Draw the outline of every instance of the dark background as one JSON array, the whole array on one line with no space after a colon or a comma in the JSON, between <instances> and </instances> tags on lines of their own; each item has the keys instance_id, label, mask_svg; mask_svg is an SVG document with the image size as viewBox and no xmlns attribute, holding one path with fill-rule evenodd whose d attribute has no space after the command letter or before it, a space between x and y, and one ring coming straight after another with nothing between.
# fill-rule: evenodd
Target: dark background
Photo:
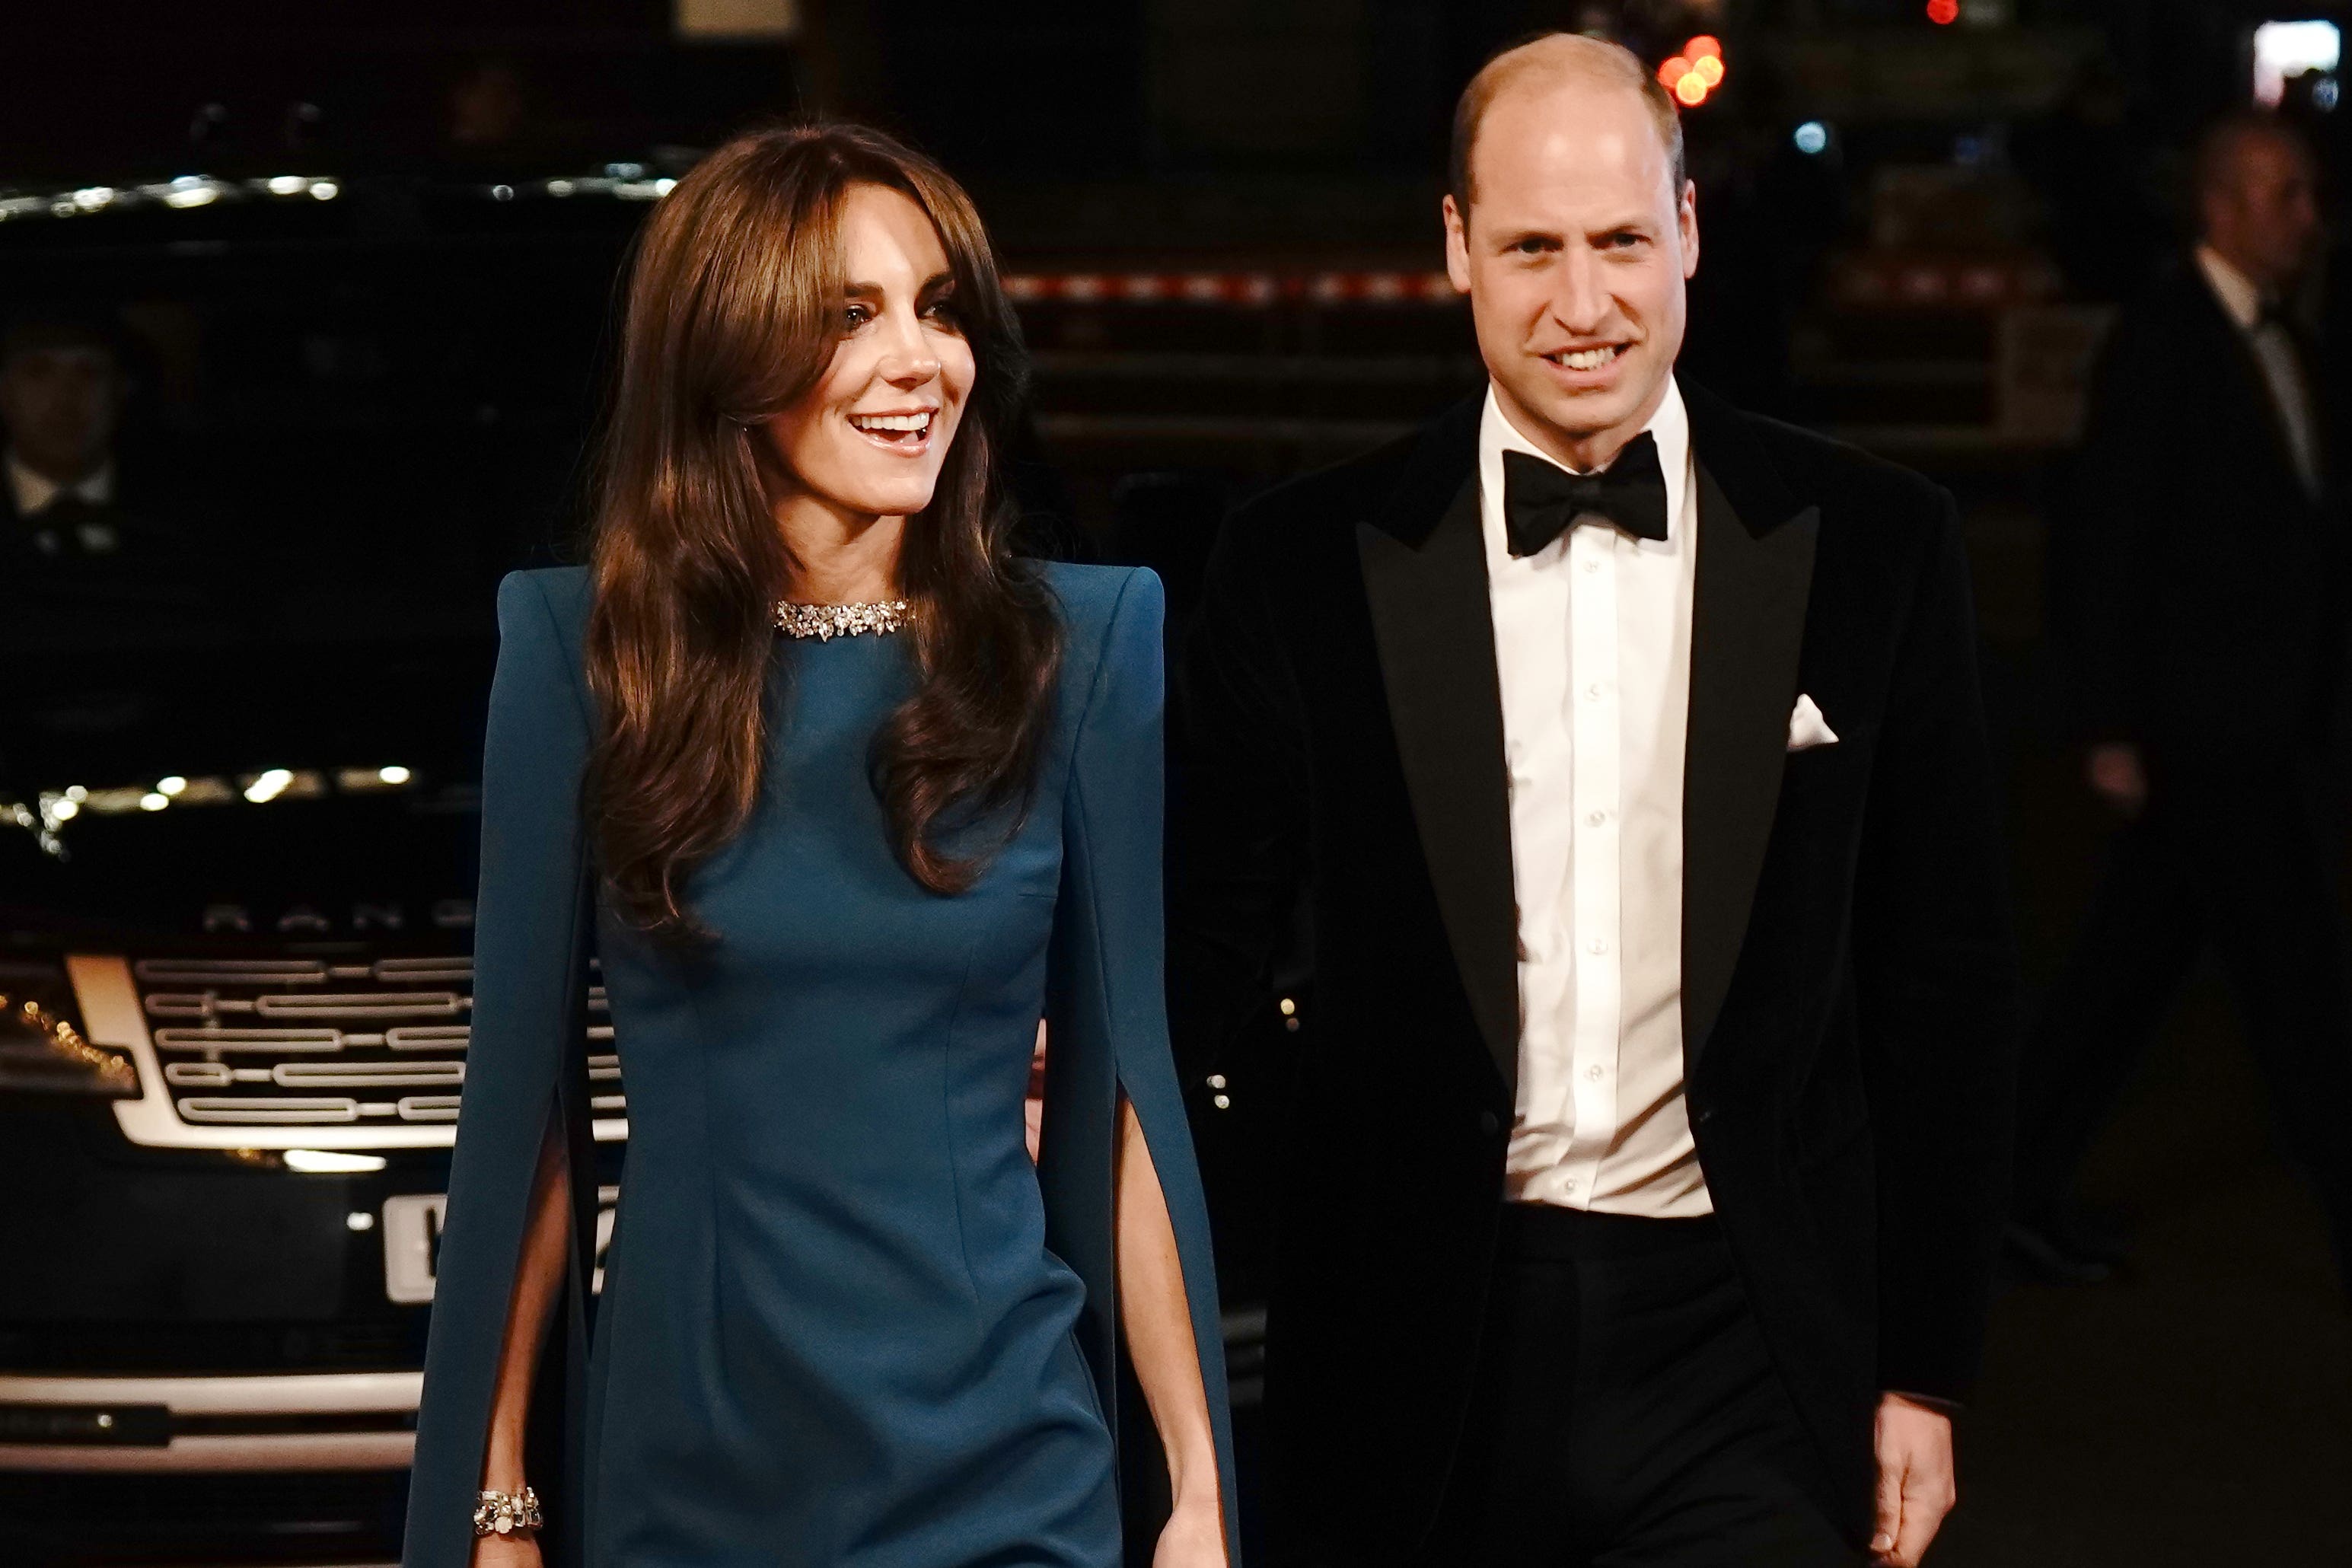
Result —
<instances>
[{"instance_id":1,"label":"dark background","mask_svg":"<svg viewBox=\"0 0 2352 1568\"><path fill-rule=\"evenodd\" d=\"M2063 722L2063 478L2104 315L2181 236L2184 153L2203 120L2247 99L2253 25L2331 12L2170 0L1965 0L1949 26L1905 0L1640 0L1627 5L1415 0L1170 0L1106 5L802 2L761 37L699 37L661 0L441 0L332 6L223 0L205 5L13 6L0 103L0 199L202 174L333 176L362 191L478 192L633 162L674 173L739 126L816 110L868 118L922 144L969 182L1016 279L1040 374L1023 499L1057 549L1160 565L1177 601L1222 508L1253 489L1398 434L1480 382L1465 310L1448 298L1348 298L1440 268L1436 205L1453 96L1494 46L1543 26L1605 31L1655 62L1700 32L1723 40L1727 81L1685 117L1705 243L1685 371L1751 405L1825 428L1932 473L1961 497L1976 569L1989 686L2009 773L2016 880L2031 981L2048 981L2086 896L2108 823L2080 787ZM2017 1285L2002 1298L1983 1397L1963 1424L1962 1508L1933 1561L1948 1565L2352 1563L2352 1338L2311 1207L2277 1162L2235 1023L2215 982L2202 974L2090 1171L2091 1194L2133 1226L2137 1268L2097 1290ZM492 540L435 540L460 582L568 548L622 216L603 225L551 294L521 268L431 268L409 274L403 319L491 323L561 300L563 342L523 349L551 377L525 468L473 437L467 469L517 522ZM1134 300L1124 279L1197 272L1263 281L1265 302ZM2330 213L2340 213L2346 121L2315 79L2289 93L2328 166ZM1221 1194L1235 1279L1258 1266L1245 1179ZM2332 262L2298 303L2333 342ZM380 507L351 514L394 545L404 523ZM436 456L428 420L406 445L420 464Z\"/></svg>"}]
</instances>

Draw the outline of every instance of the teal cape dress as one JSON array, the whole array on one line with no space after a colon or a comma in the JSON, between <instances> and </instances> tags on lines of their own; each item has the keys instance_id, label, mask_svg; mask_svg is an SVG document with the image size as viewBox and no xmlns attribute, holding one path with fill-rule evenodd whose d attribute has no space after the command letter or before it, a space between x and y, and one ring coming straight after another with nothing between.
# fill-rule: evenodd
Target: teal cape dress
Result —
<instances>
[{"instance_id":1,"label":"teal cape dress","mask_svg":"<svg viewBox=\"0 0 2352 1568\"><path fill-rule=\"evenodd\" d=\"M1233 1453L1207 1220L1168 1043L1161 984L1161 588L1148 571L1044 566L1066 631L1055 713L1028 813L963 825L950 846L1004 843L969 892L943 897L922 889L897 863L867 768L875 731L915 684L908 635L782 642L771 689L778 718L762 797L746 831L695 874L688 892L717 945L682 963L617 922L596 895L579 801L592 725L580 655L590 586L578 569L514 574L499 592L500 649L486 744L475 1009L422 1399L405 1545L410 1568L467 1563L497 1366L539 1145L551 1117L568 1132L574 1172L591 1170L583 1024L593 937L622 1061L631 1136L601 1299L584 1288L593 1184L575 1181L572 1260L534 1391L531 1480L548 1511L547 1561L587 1567L1110 1568L1119 1561L1113 1141L1121 1093L1135 1106L1172 1219L1216 1438L1232 1544ZM1043 1152L1032 1167L1022 1108L1039 1017L1051 1026Z\"/></svg>"}]
</instances>

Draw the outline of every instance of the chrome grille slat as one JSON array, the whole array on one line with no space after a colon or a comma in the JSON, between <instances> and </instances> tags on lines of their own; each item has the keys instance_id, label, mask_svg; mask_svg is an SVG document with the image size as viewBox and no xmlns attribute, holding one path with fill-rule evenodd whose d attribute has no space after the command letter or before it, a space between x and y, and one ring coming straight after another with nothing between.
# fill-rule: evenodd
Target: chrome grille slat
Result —
<instances>
[{"instance_id":1,"label":"chrome grille slat","mask_svg":"<svg viewBox=\"0 0 2352 1568\"><path fill-rule=\"evenodd\" d=\"M460 1100L457 1095L443 1096L404 1096L398 1103L398 1114L404 1121L455 1121L457 1118Z\"/></svg>"},{"instance_id":2,"label":"chrome grille slat","mask_svg":"<svg viewBox=\"0 0 2352 1568\"><path fill-rule=\"evenodd\" d=\"M166 1081L175 1086L196 1088L226 1088L236 1082L236 1074L226 1064L215 1062L173 1062L165 1065L163 1069Z\"/></svg>"},{"instance_id":3,"label":"chrome grille slat","mask_svg":"<svg viewBox=\"0 0 2352 1568\"><path fill-rule=\"evenodd\" d=\"M398 1051L439 1050L464 1050L470 1042L470 1025L426 1026L397 1026L383 1032L383 1044L389 1048Z\"/></svg>"},{"instance_id":4,"label":"chrome grille slat","mask_svg":"<svg viewBox=\"0 0 2352 1568\"><path fill-rule=\"evenodd\" d=\"M345 1041L342 1033L336 1029L288 1027L269 1028L243 1027L237 1028L165 1028L153 1031L153 1041L160 1049L247 1053L270 1051L310 1054L341 1051Z\"/></svg>"},{"instance_id":5,"label":"chrome grille slat","mask_svg":"<svg viewBox=\"0 0 2352 1568\"><path fill-rule=\"evenodd\" d=\"M379 981L393 984L448 983L468 982L474 977L474 966L470 957L454 956L444 958L388 958L376 961L368 971Z\"/></svg>"},{"instance_id":6,"label":"chrome grille slat","mask_svg":"<svg viewBox=\"0 0 2352 1568\"><path fill-rule=\"evenodd\" d=\"M255 999L256 1009L263 1017L331 1018L454 1017L468 1007L470 999L446 992L324 993L310 996L265 994Z\"/></svg>"},{"instance_id":7,"label":"chrome grille slat","mask_svg":"<svg viewBox=\"0 0 2352 1568\"><path fill-rule=\"evenodd\" d=\"M273 1099L241 1097L237 1098L183 1098L176 1104L183 1120L197 1123L313 1124L342 1124L359 1120L359 1103L348 1098Z\"/></svg>"},{"instance_id":8,"label":"chrome grille slat","mask_svg":"<svg viewBox=\"0 0 2352 1568\"><path fill-rule=\"evenodd\" d=\"M464 1062L413 1061L381 1063L359 1061L316 1062L309 1061L280 1063L270 1070L270 1080L281 1088L331 1089L344 1088L416 1088L460 1085L464 1079Z\"/></svg>"},{"instance_id":9,"label":"chrome grille slat","mask_svg":"<svg viewBox=\"0 0 2352 1568\"><path fill-rule=\"evenodd\" d=\"M226 960L165 959L139 959L133 968L137 980L162 984L322 984L329 971L323 963L307 960Z\"/></svg>"},{"instance_id":10,"label":"chrome grille slat","mask_svg":"<svg viewBox=\"0 0 2352 1568\"><path fill-rule=\"evenodd\" d=\"M210 993L149 993L143 999L144 1011L150 1016L160 1017L210 1017L215 1011L215 999Z\"/></svg>"}]
</instances>

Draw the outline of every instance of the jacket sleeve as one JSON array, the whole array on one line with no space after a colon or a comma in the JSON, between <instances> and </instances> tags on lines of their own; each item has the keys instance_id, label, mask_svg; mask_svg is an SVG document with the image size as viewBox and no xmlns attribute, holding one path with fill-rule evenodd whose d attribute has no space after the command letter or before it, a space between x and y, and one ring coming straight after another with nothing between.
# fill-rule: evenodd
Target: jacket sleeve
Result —
<instances>
[{"instance_id":1,"label":"jacket sleeve","mask_svg":"<svg viewBox=\"0 0 2352 1568\"><path fill-rule=\"evenodd\" d=\"M1118 1329L1113 1143L1120 1093L1133 1105L1162 1189L1182 1266L1195 1344L1215 1436L1231 1560L1238 1564L1237 1503L1220 1311L1206 1207L1171 1054L1163 987L1162 836L1163 794L1162 589L1152 573L1140 569L1129 575L1111 611L1078 727L1064 805L1064 856L1048 981L1049 1053L1040 1176L1047 1202L1049 1243L1086 1279L1088 1301L1080 1331L1104 1405L1117 1431Z\"/></svg>"},{"instance_id":2,"label":"jacket sleeve","mask_svg":"<svg viewBox=\"0 0 2352 1568\"><path fill-rule=\"evenodd\" d=\"M541 1145L553 1119L569 1140L575 1222L567 1287L559 1298L533 1396L532 1463L562 1454L565 1471L576 1474L581 1381L585 1373L586 1296L582 1260L592 1256L594 1182L578 1173L593 1170L584 1058L581 1047L589 907L579 794L590 734L573 639L563 637L540 580L517 573L499 588L500 650L490 700L483 767L480 879L477 903L473 1018L432 1313L406 1529L406 1568L464 1568L473 1547L470 1519L482 1466L498 1363ZM535 1474L531 1479L550 1514L542 1543L551 1565L577 1553L580 1494L568 1476Z\"/></svg>"},{"instance_id":3,"label":"jacket sleeve","mask_svg":"<svg viewBox=\"0 0 2352 1568\"><path fill-rule=\"evenodd\" d=\"M1268 1001L1267 970L1306 877L1307 826L1304 721L1286 655L1275 624L1256 550L1265 522L1245 511L1226 527L1213 559L1201 608L1188 639L1177 693L1170 825L1170 1001L1175 1049L1184 1081L1194 1084L1225 1066L1224 1054L1251 1010Z\"/></svg>"},{"instance_id":4,"label":"jacket sleeve","mask_svg":"<svg viewBox=\"0 0 2352 1568\"><path fill-rule=\"evenodd\" d=\"M1965 554L1949 498L1923 562L1896 661L1866 810L1853 917L1858 1012L1877 1164L1879 1387L1946 1400L1965 1398L1981 1353L2010 1163L2020 990L1989 745L1979 689L1976 635Z\"/></svg>"}]
</instances>

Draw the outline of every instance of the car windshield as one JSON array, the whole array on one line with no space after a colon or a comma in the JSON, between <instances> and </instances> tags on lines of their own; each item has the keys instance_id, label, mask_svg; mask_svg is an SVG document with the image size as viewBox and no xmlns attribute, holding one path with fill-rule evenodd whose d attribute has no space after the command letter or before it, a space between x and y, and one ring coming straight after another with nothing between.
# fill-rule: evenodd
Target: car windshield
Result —
<instances>
[{"instance_id":1,"label":"car windshield","mask_svg":"<svg viewBox=\"0 0 2352 1568\"><path fill-rule=\"evenodd\" d=\"M268 769L427 764L444 775L469 769L494 642L494 584L512 567L555 559L575 530L614 273L645 204L540 186L446 189L304 178L216 186L203 203L116 201L110 210L52 210L0 225L0 418L6 430L0 557L10 584L0 610L0 803L74 786L101 790L205 773L247 781Z\"/></svg>"}]
</instances>

